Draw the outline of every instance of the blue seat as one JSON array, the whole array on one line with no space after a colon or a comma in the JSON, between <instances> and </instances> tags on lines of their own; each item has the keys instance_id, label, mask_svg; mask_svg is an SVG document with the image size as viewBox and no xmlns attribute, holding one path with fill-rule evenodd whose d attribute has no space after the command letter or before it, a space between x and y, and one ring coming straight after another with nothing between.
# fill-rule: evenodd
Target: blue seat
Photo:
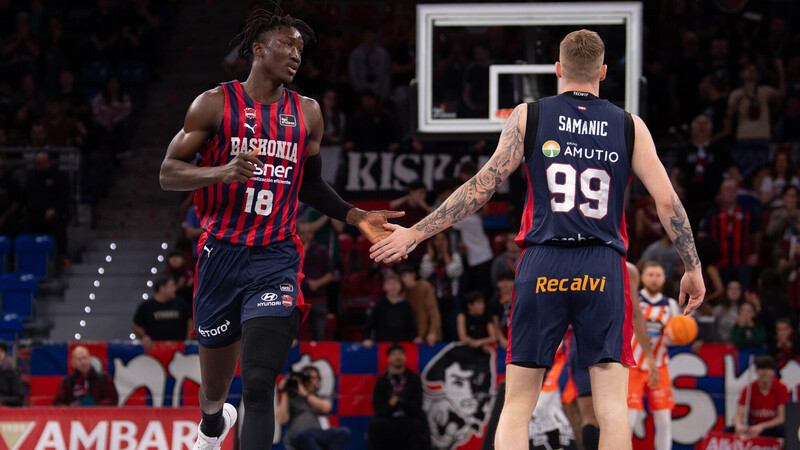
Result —
<instances>
[{"instance_id":1,"label":"blue seat","mask_svg":"<svg viewBox=\"0 0 800 450\"><path fill-rule=\"evenodd\" d=\"M18 315L23 318L31 317L33 313L32 309L33 299L38 296L38 279L32 274L9 273L0 275L0 295L2 298L2 313L13 313Z\"/></svg>"},{"instance_id":2,"label":"blue seat","mask_svg":"<svg viewBox=\"0 0 800 450\"><path fill-rule=\"evenodd\" d=\"M48 262L53 258L54 252L54 243L52 238L48 235L36 234L24 234L17 237L14 241L14 250L16 261L16 271L19 273L29 273L41 278L47 277Z\"/></svg>"},{"instance_id":3,"label":"blue seat","mask_svg":"<svg viewBox=\"0 0 800 450\"><path fill-rule=\"evenodd\" d=\"M119 63L117 74L122 84L128 86L140 85L149 81L149 68L146 62L138 60L126 60Z\"/></svg>"},{"instance_id":4,"label":"blue seat","mask_svg":"<svg viewBox=\"0 0 800 450\"><path fill-rule=\"evenodd\" d=\"M0 273L5 272L6 266L8 259L8 257L11 251L11 243L10 239L6 236L0 236Z\"/></svg>"},{"instance_id":5,"label":"blue seat","mask_svg":"<svg viewBox=\"0 0 800 450\"><path fill-rule=\"evenodd\" d=\"M112 74L113 68L111 61L97 60L92 61L88 61L84 64L81 76L81 82L88 85L101 86L109 77Z\"/></svg>"},{"instance_id":6,"label":"blue seat","mask_svg":"<svg viewBox=\"0 0 800 450\"><path fill-rule=\"evenodd\" d=\"M23 335L23 322L19 315L14 313L0 314L0 340L14 342Z\"/></svg>"}]
</instances>

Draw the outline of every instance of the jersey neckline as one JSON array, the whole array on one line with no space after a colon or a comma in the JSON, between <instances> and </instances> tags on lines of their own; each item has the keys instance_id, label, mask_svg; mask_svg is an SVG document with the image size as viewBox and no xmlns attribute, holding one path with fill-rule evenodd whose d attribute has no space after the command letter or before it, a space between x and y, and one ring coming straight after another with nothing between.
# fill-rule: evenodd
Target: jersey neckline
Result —
<instances>
[{"instance_id":1,"label":"jersey neckline","mask_svg":"<svg viewBox=\"0 0 800 450\"><path fill-rule=\"evenodd\" d=\"M597 100L600 98L589 92L579 91L568 91L561 94L561 95L572 98L580 100Z\"/></svg>"},{"instance_id":2,"label":"jersey neckline","mask_svg":"<svg viewBox=\"0 0 800 450\"><path fill-rule=\"evenodd\" d=\"M248 99L256 105L263 106L263 105L270 106L282 103L284 101L286 94L286 88L282 86L282 91L281 96L276 102L272 103L262 103L257 101L250 96L246 91L242 83L238 80L234 80L239 86L242 92L245 99Z\"/></svg>"}]
</instances>

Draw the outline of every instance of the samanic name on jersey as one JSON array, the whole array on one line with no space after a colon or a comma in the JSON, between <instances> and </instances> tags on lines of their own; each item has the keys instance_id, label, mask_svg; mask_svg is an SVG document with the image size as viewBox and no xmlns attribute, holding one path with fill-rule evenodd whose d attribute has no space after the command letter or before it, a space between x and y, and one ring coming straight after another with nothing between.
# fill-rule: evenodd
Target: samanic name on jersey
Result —
<instances>
[{"instance_id":1,"label":"samanic name on jersey","mask_svg":"<svg viewBox=\"0 0 800 450\"><path fill-rule=\"evenodd\" d=\"M537 277L535 293L545 292L590 291L597 291L604 292L606 277L598 278L593 278L586 275L582 278L564 278L560 279L543 277Z\"/></svg>"},{"instance_id":2,"label":"samanic name on jersey","mask_svg":"<svg viewBox=\"0 0 800 450\"><path fill-rule=\"evenodd\" d=\"M598 161L610 162L614 163L618 161L619 157L617 152L602 150L604 149L582 148L568 142L564 155L587 159L594 159Z\"/></svg>"},{"instance_id":3,"label":"samanic name on jersey","mask_svg":"<svg viewBox=\"0 0 800 450\"><path fill-rule=\"evenodd\" d=\"M560 115L559 118L559 131L564 131L575 134L586 135L607 136L606 128L608 127L608 122L606 121L589 120L577 119Z\"/></svg>"},{"instance_id":4,"label":"samanic name on jersey","mask_svg":"<svg viewBox=\"0 0 800 450\"><path fill-rule=\"evenodd\" d=\"M273 140L274 139L231 137L230 146L230 155L236 155L242 153L252 153L258 151L258 156L266 156L284 159L297 163L298 144L293 142Z\"/></svg>"}]
</instances>

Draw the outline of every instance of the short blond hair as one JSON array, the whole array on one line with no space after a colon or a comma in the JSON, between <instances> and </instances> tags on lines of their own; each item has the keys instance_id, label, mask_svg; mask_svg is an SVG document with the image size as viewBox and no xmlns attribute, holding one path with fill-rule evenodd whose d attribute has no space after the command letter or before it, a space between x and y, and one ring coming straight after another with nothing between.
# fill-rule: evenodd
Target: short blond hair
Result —
<instances>
[{"instance_id":1,"label":"short blond hair","mask_svg":"<svg viewBox=\"0 0 800 450\"><path fill-rule=\"evenodd\" d=\"M569 33L560 43L559 61L562 67L562 77L572 81L583 82L593 82L598 80L604 57L604 43L596 32L583 29Z\"/></svg>"}]
</instances>

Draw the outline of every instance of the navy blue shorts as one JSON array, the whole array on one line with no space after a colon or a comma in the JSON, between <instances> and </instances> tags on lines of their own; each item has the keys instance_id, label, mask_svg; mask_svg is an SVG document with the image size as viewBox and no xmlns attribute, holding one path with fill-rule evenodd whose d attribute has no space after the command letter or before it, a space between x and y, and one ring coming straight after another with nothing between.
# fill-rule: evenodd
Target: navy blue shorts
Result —
<instances>
[{"instance_id":1,"label":"navy blue shorts","mask_svg":"<svg viewBox=\"0 0 800 450\"><path fill-rule=\"evenodd\" d=\"M578 396L582 396L591 395L592 392L588 367L581 366L578 362L577 340L573 336L570 340L570 346L568 352L568 363L567 363L569 375L572 379L577 391Z\"/></svg>"},{"instance_id":2,"label":"navy blue shorts","mask_svg":"<svg viewBox=\"0 0 800 450\"><path fill-rule=\"evenodd\" d=\"M578 363L580 367L588 367L601 362L620 362L626 365L634 364L631 351L632 325L631 319L632 309L625 258L608 246L563 247L539 245L526 248L519 259L515 281L506 363L548 368L552 366L556 351L570 323L573 324L574 335L578 348Z\"/></svg>"},{"instance_id":3,"label":"navy blue shorts","mask_svg":"<svg viewBox=\"0 0 800 450\"><path fill-rule=\"evenodd\" d=\"M304 305L299 285L302 260L302 246L297 236L265 246L248 246L229 243L204 234L199 240L194 302L194 325L199 344L211 348L228 345L241 337L241 324L247 320L256 317L288 317L297 306Z\"/></svg>"}]
</instances>

